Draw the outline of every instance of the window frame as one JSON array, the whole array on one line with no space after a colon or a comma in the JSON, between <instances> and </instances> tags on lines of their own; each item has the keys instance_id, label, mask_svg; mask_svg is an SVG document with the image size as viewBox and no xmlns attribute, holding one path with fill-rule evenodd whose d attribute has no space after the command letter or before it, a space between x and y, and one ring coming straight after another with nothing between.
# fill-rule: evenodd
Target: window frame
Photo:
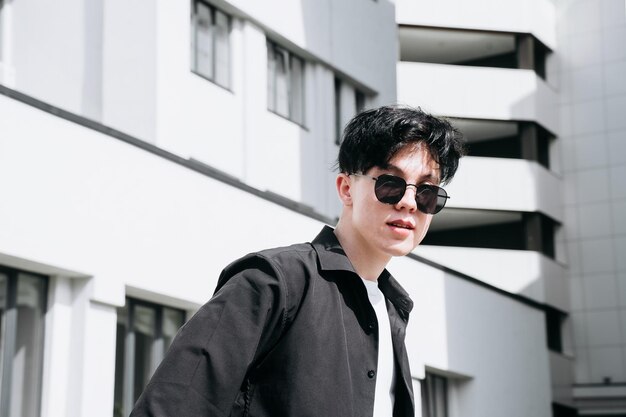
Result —
<instances>
[{"instance_id":1,"label":"window frame","mask_svg":"<svg viewBox=\"0 0 626 417\"><path fill-rule=\"evenodd\" d=\"M231 92L232 92L232 47L231 36L233 24L232 23L233 17L227 13L204 0L191 0L190 37L191 60L190 65L192 73L197 75ZM209 25L211 48L210 55L211 74L204 73L198 67L198 9L200 5L208 9L210 20ZM219 34L221 28L218 21L220 15L226 18L225 38L227 39L226 45L227 59L224 71L225 77L225 81L218 75L220 66L218 64Z\"/></svg>"},{"instance_id":2,"label":"window frame","mask_svg":"<svg viewBox=\"0 0 626 417\"><path fill-rule=\"evenodd\" d=\"M292 122L306 129L306 75L307 61L303 58L283 47L269 38L266 39L267 53L267 109L271 112ZM278 107L278 103L279 97L277 89L279 78L279 74L276 70L276 56L281 56L285 65L286 95L287 101L286 112L283 113ZM299 66L299 71L294 70L294 66ZM298 91L298 97L295 96Z\"/></svg>"},{"instance_id":3,"label":"window frame","mask_svg":"<svg viewBox=\"0 0 626 417\"><path fill-rule=\"evenodd\" d=\"M114 398L114 405L113 414L116 415L118 403L121 407L121 415L126 416L130 413L138 396L135 390L135 381L136 368L135 363L136 349L135 312L137 306L152 309L155 313L155 320L153 328L154 334L154 339L151 346L150 377L163 359L169 347L165 345L163 330L163 318L166 309L182 313L182 321L178 329L184 325L187 319L187 312L183 309L126 296L126 302L124 307L118 309L117 314L125 308L127 313L124 325L123 355L122 359L118 354L118 340L116 340L115 385L114 391L118 392L118 367L121 367L121 398ZM121 325L118 316L116 327ZM119 360L124 360L120 365Z\"/></svg>"},{"instance_id":4,"label":"window frame","mask_svg":"<svg viewBox=\"0 0 626 417\"><path fill-rule=\"evenodd\" d=\"M13 362L15 353L18 325L18 292L20 275L26 275L40 281L41 289L39 304L42 313L40 317L42 327L40 336L41 344L38 360L39 368L35 371L38 375L36 387L34 387L37 400L35 407L35 416L41 415L42 405L44 356L46 333L45 321L48 308L48 292L49 284L48 277L41 274L11 268L0 265L0 273L6 276L6 306L4 328L0 330L0 417L10 417L11 402L16 399L12 392L14 388L11 383L5 383L13 380Z\"/></svg>"}]
</instances>

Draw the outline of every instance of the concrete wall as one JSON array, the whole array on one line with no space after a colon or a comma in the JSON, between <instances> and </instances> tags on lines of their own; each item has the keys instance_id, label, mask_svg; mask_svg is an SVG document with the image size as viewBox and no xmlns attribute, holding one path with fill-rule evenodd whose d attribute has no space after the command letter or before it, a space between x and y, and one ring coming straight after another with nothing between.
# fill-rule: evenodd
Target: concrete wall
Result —
<instances>
[{"instance_id":1,"label":"concrete wall","mask_svg":"<svg viewBox=\"0 0 626 417\"><path fill-rule=\"evenodd\" d=\"M565 238L567 249L571 287L573 333L576 359L575 364L575 382L581 384L599 384L595 387L576 389L575 394L583 403L590 402L596 406L583 405L586 413L602 410L602 404L626 412L623 402L620 407L606 405L625 397L619 385L603 384L607 377L614 384L626 383L626 261L626 185L626 119L623 112L626 107L626 14L624 0L603 0L598 2L582 1L557 1L558 36L560 48L557 52L560 89L561 140L564 186Z\"/></svg>"}]
</instances>

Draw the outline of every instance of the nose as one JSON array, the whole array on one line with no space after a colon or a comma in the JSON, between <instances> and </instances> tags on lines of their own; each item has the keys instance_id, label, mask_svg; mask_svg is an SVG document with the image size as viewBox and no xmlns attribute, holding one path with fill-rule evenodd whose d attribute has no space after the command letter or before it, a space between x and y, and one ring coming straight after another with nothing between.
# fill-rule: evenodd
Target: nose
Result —
<instances>
[{"instance_id":1,"label":"nose","mask_svg":"<svg viewBox=\"0 0 626 417\"><path fill-rule=\"evenodd\" d=\"M416 194L417 190L417 186L413 184L407 184L405 192L401 200L395 205L396 209L401 210L406 208L410 212L415 212L417 209Z\"/></svg>"}]
</instances>

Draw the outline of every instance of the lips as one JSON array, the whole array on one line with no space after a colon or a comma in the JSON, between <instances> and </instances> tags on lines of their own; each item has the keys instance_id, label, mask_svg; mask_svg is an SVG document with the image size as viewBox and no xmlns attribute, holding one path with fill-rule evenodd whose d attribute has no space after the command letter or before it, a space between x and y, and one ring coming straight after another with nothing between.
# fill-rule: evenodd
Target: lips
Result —
<instances>
[{"instance_id":1,"label":"lips","mask_svg":"<svg viewBox=\"0 0 626 417\"><path fill-rule=\"evenodd\" d=\"M413 223L409 221L399 220L395 220L387 223L389 226L412 230L415 228L415 227Z\"/></svg>"}]
</instances>

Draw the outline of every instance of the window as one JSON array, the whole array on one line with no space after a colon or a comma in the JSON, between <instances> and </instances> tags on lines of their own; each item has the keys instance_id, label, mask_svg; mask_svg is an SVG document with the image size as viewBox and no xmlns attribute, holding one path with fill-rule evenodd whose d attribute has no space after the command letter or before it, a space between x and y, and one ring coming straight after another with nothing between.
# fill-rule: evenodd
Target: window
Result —
<instances>
[{"instance_id":1,"label":"window","mask_svg":"<svg viewBox=\"0 0 626 417\"><path fill-rule=\"evenodd\" d=\"M350 83L342 81L339 77L334 77L334 95L335 117L335 144L340 146L344 125L355 115L363 111L365 108L366 95L361 91ZM349 91L353 91L354 97L354 101L350 98ZM346 94L347 100L344 107L343 94Z\"/></svg>"},{"instance_id":2,"label":"window","mask_svg":"<svg viewBox=\"0 0 626 417\"><path fill-rule=\"evenodd\" d=\"M441 376L426 372L426 377L421 383L422 411L422 417L448 417L448 382L446 378Z\"/></svg>"},{"instance_id":3,"label":"window","mask_svg":"<svg viewBox=\"0 0 626 417\"><path fill-rule=\"evenodd\" d=\"M546 332L548 348L553 351L563 353L563 339L562 332L563 324L567 316L564 312L548 306L545 307L546 328Z\"/></svg>"},{"instance_id":4,"label":"window","mask_svg":"<svg viewBox=\"0 0 626 417\"><path fill-rule=\"evenodd\" d=\"M42 370L44 335L44 318L46 307L47 282L44 277L28 273L0 267L0 417L35 417L40 415Z\"/></svg>"},{"instance_id":5,"label":"window","mask_svg":"<svg viewBox=\"0 0 626 417\"><path fill-rule=\"evenodd\" d=\"M305 65L304 60L296 56L272 42L267 41L268 59L268 109L303 126L305 125L304 114L305 109L304 104L304 77Z\"/></svg>"},{"instance_id":6,"label":"window","mask_svg":"<svg viewBox=\"0 0 626 417\"><path fill-rule=\"evenodd\" d=\"M204 2L195 1L193 5L191 43L192 70L198 74L226 88L230 88L230 29L231 25L229 16Z\"/></svg>"},{"instance_id":7,"label":"window","mask_svg":"<svg viewBox=\"0 0 626 417\"><path fill-rule=\"evenodd\" d=\"M125 307L118 309L116 350L114 405L114 416L128 416L134 404L142 392L150 378L163 358L179 328L183 325L185 318L184 311L134 299L128 298Z\"/></svg>"}]
</instances>

